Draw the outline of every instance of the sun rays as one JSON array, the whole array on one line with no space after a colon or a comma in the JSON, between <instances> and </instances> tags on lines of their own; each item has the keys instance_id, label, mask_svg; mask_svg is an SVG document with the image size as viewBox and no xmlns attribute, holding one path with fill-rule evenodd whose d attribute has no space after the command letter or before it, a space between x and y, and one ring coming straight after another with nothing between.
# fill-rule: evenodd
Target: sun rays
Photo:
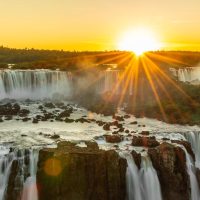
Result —
<instances>
[{"instance_id":1,"label":"sun rays","mask_svg":"<svg viewBox=\"0 0 200 200\"><path fill-rule=\"evenodd\" d=\"M157 65L155 58L164 62L167 66L172 59L167 57L161 56L153 52L148 52L139 57L138 57L131 53L127 54L127 53L119 55L114 56L111 58L98 63L101 64L105 64L105 62L112 62L117 58L121 61L118 63L123 63L128 61L128 63L124 69L112 69L118 74L114 84L108 92L104 99L105 103L101 110L107 109L110 102L116 101L118 107L122 107L124 102L126 102L128 98L130 104L130 100L134 109L142 105L142 103L147 104L151 104L151 101L148 102L149 96L151 96L151 100L156 104L158 108L163 120L167 121L169 116L165 113L170 111L166 109L165 102L170 102L171 106L181 115L181 112L176 100L172 94L172 92L170 88L183 98L192 103L195 103L182 87L171 76L168 68L160 67L159 62ZM96 77L92 83L93 84L97 83L104 78L104 72L102 72L100 76ZM185 64L179 60L173 59L173 62L180 64Z\"/></svg>"}]
</instances>

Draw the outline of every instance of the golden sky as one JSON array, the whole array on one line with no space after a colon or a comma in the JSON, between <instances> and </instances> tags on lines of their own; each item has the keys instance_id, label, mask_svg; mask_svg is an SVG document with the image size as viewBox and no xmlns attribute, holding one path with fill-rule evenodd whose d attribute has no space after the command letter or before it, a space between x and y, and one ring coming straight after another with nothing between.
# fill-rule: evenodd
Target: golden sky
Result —
<instances>
[{"instance_id":1,"label":"golden sky","mask_svg":"<svg viewBox=\"0 0 200 200\"><path fill-rule=\"evenodd\" d=\"M134 29L136 27L146 27L152 30L159 38L162 43L164 48L171 49L194 50L200 50L200 0L0 0L0 44L10 47L21 48L27 47L31 48L77 50L109 50L116 49L119 38L128 30Z\"/></svg>"}]
</instances>

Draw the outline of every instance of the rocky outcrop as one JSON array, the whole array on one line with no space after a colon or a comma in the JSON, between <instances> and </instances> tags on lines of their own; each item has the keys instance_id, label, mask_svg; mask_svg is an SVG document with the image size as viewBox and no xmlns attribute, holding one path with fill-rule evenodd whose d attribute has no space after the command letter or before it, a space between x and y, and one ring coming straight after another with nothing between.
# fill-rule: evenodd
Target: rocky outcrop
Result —
<instances>
[{"instance_id":1,"label":"rocky outcrop","mask_svg":"<svg viewBox=\"0 0 200 200\"><path fill-rule=\"evenodd\" d=\"M192 149L191 144L187 141L185 141L181 140L183 141L177 140L171 140L172 143L174 143L184 146L188 153L192 156L193 160L195 160L195 155Z\"/></svg>"},{"instance_id":2,"label":"rocky outcrop","mask_svg":"<svg viewBox=\"0 0 200 200\"><path fill-rule=\"evenodd\" d=\"M57 149L44 149L40 151L37 176L37 184L39 187L39 200L62 200L66 199L73 200L125 200L125 188L126 160L120 158L116 151L111 150L109 151L100 150L95 142L86 142L87 147L79 147L75 144L70 142L60 142Z\"/></svg>"},{"instance_id":3,"label":"rocky outcrop","mask_svg":"<svg viewBox=\"0 0 200 200\"><path fill-rule=\"evenodd\" d=\"M154 136L150 137L142 136L133 136L132 141L132 145L135 146L139 146L148 147L152 148L150 147L155 147L159 145L159 143Z\"/></svg>"},{"instance_id":4,"label":"rocky outcrop","mask_svg":"<svg viewBox=\"0 0 200 200\"><path fill-rule=\"evenodd\" d=\"M186 162L186 158L184 150L172 144L164 142L157 147L156 148L152 148L148 150L148 153L152 161L153 165L156 170L157 171L161 186L162 190L163 198L165 200L170 200L174 199L179 200L189 200L190 198L190 183L187 171Z\"/></svg>"},{"instance_id":5,"label":"rocky outcrop","mask_svg":"<svg viewBox=\"0 0 200 200\"><path fill-rule=\"evenodd\" d=\"M106 142L111 143L120 143L123 139L124 138L120 135L116 134L112 135L105 135Z\"/></svg>"}]
</instances>

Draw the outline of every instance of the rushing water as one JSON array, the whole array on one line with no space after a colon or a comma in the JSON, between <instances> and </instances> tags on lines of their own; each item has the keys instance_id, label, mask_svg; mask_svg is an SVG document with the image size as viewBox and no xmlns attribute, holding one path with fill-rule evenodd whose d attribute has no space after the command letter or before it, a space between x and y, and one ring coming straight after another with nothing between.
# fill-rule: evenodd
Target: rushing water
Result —
<instances>
[{"instance_id":1,"label":"rushing water","mask_svg":"<svg viewBox=\"0 0 200 200\"><path fill-rule=\"evenodd\" d=\"M186 139L191 145L192 148L195 155L195 157L196 163L195 161L195 166L200 169L200 132L187 132L189 133L184 133L184 135Z\"/></svg>"},{"instance_id":2,"label":"rushing water","mask_svg":"<svg viewBox=\"0 0 200 200\"><path fill-rule=\"evenodd\" d=\"M50 98L56 93L66 96L70 94L70 77L68 73L59 71L45 70L0 70L0 99L8 98L21 99L25 98L38 99ZM93 139L94 137L104 133L102 129L95 124L74 124L76 123L69 124L57 122L41 122L36 125L29 122L26 123L14 120L1 123L0 139L9 142L13 141L18 142L18 145L27 144L31 145L34 143L48 143L50 139L44 137L38 132L58 133L62 139ZM7 193L7 188L12 168L13 163L17 162L19 167L15 178L13 191L19 195L21 200L38 200L36 183L36 179L38 156L38 149L10 149L9 145L0 146L0 200L5 200ZM151 161L148 157L142 157L141 168L139 169L130 153L124 152L120 154L127 160L128 165L126 174L127 188L127 200L162 200L160 185L156 171L153 167ZM200 168L200 133L191 131L182 135L191 143L196 159L196 164L186 150L187 167L191 185L191 196L192 200L200 200L200 193L195 173L195 166ZM186 126L181 126L169 125L155 120L143 119L136 119L132 117L125 120L124 128L140 131L145 129L150 130L178 130L182 129L186 130ZM111 91L116 86L116 82L120 82L116 89L116 93L120 94L125 84L125 80L121 78L120 72L116 70L106 70L99 86L99 92ZM180 81L189 82L199 79L200 72L194 72L190 69L182 69L174 72ZM91 114L95 119L106 121L113 121L112 117L104 117L99 115ZM88 115L88 110L78 109L72 116L76 116ZM141 124L145 124L145 128L137 125L134 127L130 123L136 120ZM38 113L38 104L31 106L36 113L31 113L33 116ZM133 85L129 84L129 92L131 95ZM20 136L22 133L27 136L24 138ZM188 130L193 128L187 127Z\"/></svg>"},{"instance_id":3,"label":"rushing water","mask_svg":"<svg viewBox=\"0 0 200 200\"><path fill-rule=\"evenodd\" d=\"M200 67L191 67L189 68L178 68L180 69L171 68L170 70L173 75L176 76L179 81L185 82L189 82L193 84L200 84Z\"/></svg>"},{"instance_id":4,"label":"rushing water","mask_svg":"<svg viewBox=\"0 0 200 200\"><path fill-rule=\"evenodd\" d=\"M70 83L69 79L70 79L69 75L67 72L48 70L0 70L0 99L6 98L10 98L19 99L24 98L37 99L50 98L55 94L59 93L65 96L69 95L70 91Z\"/></svg>"},{"instance_id":5,"label":"rushing water","mask_svg":"<svg viewBox=\"0 0 200 200\"><path fill-rule=\"evenodd\" d=\"M121 156L125 158L126 158L127 162L128 165L126 174L127 188L127 200L162 200L161 190L160 185L157 174L155 170L152 165L151 160L147 157L142 157L141 167L142 168L138 169L132 156L130 153L122 153Z\"/></svg>"},{"instance_id":6,"label":"rushing water","mask_svg":"<svg viewBox=\"0 0 200 200\"><path fill-rule=\"evenodd\" d=\"M12 170L12 166L14 162L17 162L17 173L15 178L14 176L14 187L12 188L12 192L18 195L15 197L19 196L17 197L23 200L38 200L37 195L36 178L37 166L38 154L38 150L36 149L17 149L11 150L10 147L5 146L1 146L0 163L0 200L4 200L9 195L7 192L7 188L9 181L10 175Z\"/></svg>"},{"instance_id":7,"label":"rushing water","mask_svg":"<svg viewBox=\"0 0 200 200\"><path fill-rule=\"evenodd\" d=\"M200 192L199 187L196 176L196 170L194 162L192 158L189 154L185 148L184 149L186 156L186 161L188 174L190 179L191 189L191 200L200 200Z\"/></svg>"}]
</instances>

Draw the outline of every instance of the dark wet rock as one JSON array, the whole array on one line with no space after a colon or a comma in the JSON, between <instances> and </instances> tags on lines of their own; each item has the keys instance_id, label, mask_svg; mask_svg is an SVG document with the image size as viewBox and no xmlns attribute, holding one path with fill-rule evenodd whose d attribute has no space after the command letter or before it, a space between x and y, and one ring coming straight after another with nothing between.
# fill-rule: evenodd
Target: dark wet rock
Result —
<instances>
[{"instance_id":1,"label":"dark wet rock","mask_svg":"<svg viewBox=\"0 0 200 200\"><path fill-rule=\"evenodd\" d=\"M107 124L103 125L103 129L106 131L110 131L110 124L109 123L105 123Z\"/></svg>"},{"instance_id":2,"label":"dark wet rock","mask_svg":"<svg viewBox=\"0 0 200 200\"><path fill-rule=\"evenodd\" d=\"M123 128L119 128L118 132L124 132L125 129Z\"/></svg>"},{"instance_id":3,"label":"dark wet rock","mask_svg":"<svg viewBox=\"0 0 200 200\"><path fill-rule=\"evenodd\" d=\"M136 133L136 131L131 131L131 133Z\"/></svg>"},{"instance_id":4,"label":"dark wet rock","mask_svg":"<svg viewBox=\"0 0 200 200\"><path fill-rule=\"evenodd\" d=\"M105 138L106 142L111 143L118 143L122 141L123 139L124 138L120 135L116 134L112 135L105 135Z\"/></svg>"},{"instance_id":5,"label":"dark wet rock","mask_svg":"<svg viewBox=\"0 0 200 200\"><path fill-rule=\"evenodd\" d=\"M32 123L36 123L35 124L39 122L38 119L34 118L33 117Z\"/></svg>"},{"instance_id":6,"label":"dark wet rock","mask_svg":"<svg viewBox=\"0 0 200 200\"><path fill-rule=\"evenodd\" d=\"M50 137L52 139L59 139L61 137L59 135L55 134Z\"/></svg>"},{"instance_id":7,"label":"dark wet rock","mask_svg":"<svg viewBox=\"0 0 200 200\"><path fill-rule=\"evenodd\" d=\"M114 119L118 121L124 121L124 117L122 116L120 116L114 115L113 118Z\"/></svg>"},{"instance_id":8,"label":"dark wet rock","mask_svg":"<svg viewBox=\"0 0 200 200\"><path fill-rule=\"evenodd\" d=\"M172 143L177 143L175 144L183 145L187 151L192 157L195 161L195 155L193 151L190 143L186 141L181 140L183 141L177 140L171 140Z\"/></svg>"},{"instance_id":9,"label":"dark wet rock","mask_svg":"<svg viewBox=\"0 0 200 200\"><path fill-rule=\"evenodd\" d=\"M64 122L65 121L67 123L73 123L74 121L74 119L65 118Z\"/></svg>"},{"instance_id":10,"label":"dark wet rock","mask_svg":"<svg viewBox=\"0 0 200 200\"><path fill-rule=\"evenodd\" d=\"M196 175L199 186L200 188L200 169L196 168Z\"/></svg>"},{"instance_id":11,"label":"dark wet rock","mask_svg":"<svg viewBox=\"0 0 200 200\"><path fill-rule=\"evenodd\" d=\"M0 115L17 115L18 114L20 110L20 106L17 104L12 105L11 103L6 103L8 104L0 105Z\"/></svg>"},{"instance_id":12,"label":"dark wet rock","mask_svg":"<svg viewBox=\"0 0 200 200\"><path fill-rule=\"evenodd\" d=\"M127 119L131 117L130 115L126 114L125 116L124 114L124 119Z\"/></svg>"},{"instance_id":13,"label":"dark wet rock","mask_svg":"<svg viewBox=\"0 0 200 200\"><path fill-rule=\"evenodd\" d=\"M189 200L190 198L190 183L186 165L186 158L185 153L183 149L172 144L164 142L157 147L148 149L148 153L152 161L153 165L157 172L161 185L162 192L164 200L170 200L174 199L179 200Z\"/></svg>"},{"instance_id":14,"label":"dark wet rock","mask_svg":"<svg viewBox=\"0 0 200 200\"><path fill-rule=\"evenodd\" d=\"M4 119L0 118L0 123L4 121L2 120Z\"/></svg>"},{"instance_id":15,"label":"dark wet rock","mask_svg":"<svg viewBox=\"0 0 200 200\"><path fill-rule=\"evenodd\" d=\"M138 134L149 136L148 135L151 133L149 131L143 131Z\"/></svg>"},{"instance_id":16,"label":"dark wet rock","mask_svg":"<svg viewBox=\"0 0 200 200\"><path fill-rule=\"evenodd\" d=\"M19 112L19 116L22 117L28 116L27 115L31 112L27 109L21 109Z\"/></svg>"},{"instance_id":17,"label":"dark wet rock","mask_svg":"<svg viewBox=\"0 0 200 200\"><path fill-rule=\"evenodd\" d=\"M60 200L64 199L77 200L124 200L126 192L126 177L125 179L127 163L125 159L120 158L116 152L112 150L108 151L100 150L95 142L86 142L87 147L81 148L70 142L60 142L57 149L44 149L40 151L39 156L37 179L37 183L40 187L39 192L39 200ZM57 166L57 170L55 170L55 163Z\"/></svg>"},{"instance_id":18,"label":"dark wet rock","mask_svg":"<svg viewBox=\"0 0 200 200\"><path fill-rule=\"evenodd\" d=\"M5 120L12 120L13 118L13 116L11 115L6 115L4 119Z\"/></svg>"},{"instance_id":19,"label":"dark wet rock","mask_svg":"<svg viewBox=\"0 0 200 200\"><path fill-rule=\"evenodd\" d=\"M167 141L171 139L168 138L162 138L163 141Z\"/></svg>"},{"instance_id":20,"label":"dark wet rock","mask_svg":"<svg viewBox=\"0 0 200 200\"><path fill-rule=\"evenodd\" d=\"M90 123L90 121L84 118L78 118L80 119L76 119L75 122L78 123L76 122L85 123Z\"/></svg>"},{"instance_id":21,"label":"dark wet rock","mask_svg":"<svg viewBox=\"0 0 200 200\"><path fill-rule=\"evenodd\" d=\"M150 147L155 147L159 145L159 143L156 139L155 137L151 137L139 136L133 136L132 141L132 145L135 146L141 146L148 147L152 148Z\"/></svg>"},{"instance_id":22,"label":"dark wet rock","mask_svg":"<svg viewBox=\"0 0 200 200\"><path fill-rule=\"evenodd\" d=\"M110 125L113 126L119 127L120 126L118 121L116 120L112 122L111 121Z\"/></svg>"},{"instance_id":23,"label":"dark wet rock","mask_svg":"<svg viewBox=\"0 0 200 200\"><path fill-rule=\"evenodd\" d=\"M134 121L129 124L135 125L139 123L136 121Z\"/></svg>"},{"instance_id":24,"label":"dark wet rock","mask_svg":"<svg viewBox=\"0 0 200 200\"><path fill-rule=\"evenodd\" d=\"M25 134L21 134L22 137L27 137L27 135Z\"/></svg>"},{"instance_id":25,"label":"dark wet rock","mask_svg":"<svg viewBox=\"0 0 200 200\"><path fill-rule=\"evenodd\" d=\"M45 102L44 107L51 109L55 108L55 105L53 103L49 102L50 103L46 103Z\"/></svg>"},{"instance_id":26,"label":"dark wet rock","mask_svg":"<svg viewBox=\"0 0 200 200\"><path fill-rule=\"evenodd\" d=\"M44 113L44 115L42 119L43 121L46 120L46 121L50 119L53 119L54 117L54 116L51 112L48 112Z\"/></svg>"},{"instance_id":27,"label":"dark wet rock","mask_svg":"<svg viewBox=\"0 0 200 200\"><path fill-rule=\"evenodd\" d=\"M70 117L71 112L68 110L66 110L62 112L58 115L58 118Z\"/></svg>"},{"instance_id":28,"label":"dark wet rock","mask_svg":"<svg viewBox=\"0 0 200 200\"><path fill-rule=\"evenodd\" d=\"M32 120L30 118L26 117L21 120L24 122L28 122L26 121Z\"/></svg>"},{"instance_id":29,"label":"dark wet rock","mask_svg":"<svg viewBox=\"0 0 200 200\"><path fill-rule=\"evenodd\" d=\"M99 126L103 126L105 123L106 122L100 121L96 121L96 122Z\"/></svg>"},{"instance_id":30,"label":"dark wet rock","mask_svg":"<svg viewBox=\"0 0 200 200\"><path fill-rule=\"evenodd\" d=\"M137 164L138 169L140 169L141 165L141 154L136 152L136 151L133 150L131 153L131 154L134 159L136 166Z\"/></svg>"},{"instance_id":31,"label":"dark wet rock","mask_svg":"<svg viewBox=\"0 0 200 200\"><path fill-rule=\"evenodd\" d=\"M60 108L62 108L64 105L64 103L62 102L56 102L55 105Z\"/></svg>"},{"instance_id":32,"label":"dark wet rock","mask_svg":"<svg viewBox=\"0 0 200 200\"><path fill-rule=\"evenodd\" d=\"M127 134L131 132L129 130L125 130L125 134L126 132Z\"/></svg>"},{"instance_id":33,"label":"dark wet rock","mask_svg":"<svg viewBox=\"0 0 200 200\"><path fill-rule=\"evenodd\" d=\"M44 107L41 105L38 107L38 109L43 110Z\"/></svg>"},{"instance_id":34,"label":"dark wet rock","mask_svg":"<svg viewBox=\"0 0 200 200\"><path fill-rule=\"evenodd\" d=\"M18 113L20 110L20 105L16 103L13 105L13 109Z\"/></svg>"}]
</instances>

